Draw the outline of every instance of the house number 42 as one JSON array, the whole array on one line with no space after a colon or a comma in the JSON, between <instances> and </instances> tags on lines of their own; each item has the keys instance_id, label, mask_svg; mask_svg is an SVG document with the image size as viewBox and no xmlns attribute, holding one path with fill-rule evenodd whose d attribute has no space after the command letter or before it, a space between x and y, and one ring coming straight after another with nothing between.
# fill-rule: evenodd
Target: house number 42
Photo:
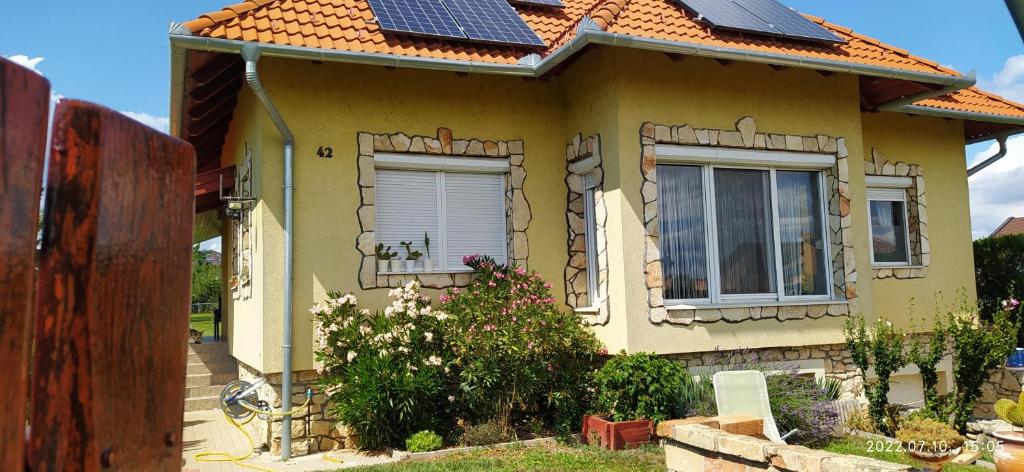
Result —
<instances>
[{"instance_id":1,"label":"house number 42","mask_svg":"<svg viewBox=\"0 0 1024 472\"><path fill-rule=\"evenodd\" d=\"M317 157L328 159L333 158L333 148L328 146L320 146L317 151Z\"/></svg>"}]
</instances>

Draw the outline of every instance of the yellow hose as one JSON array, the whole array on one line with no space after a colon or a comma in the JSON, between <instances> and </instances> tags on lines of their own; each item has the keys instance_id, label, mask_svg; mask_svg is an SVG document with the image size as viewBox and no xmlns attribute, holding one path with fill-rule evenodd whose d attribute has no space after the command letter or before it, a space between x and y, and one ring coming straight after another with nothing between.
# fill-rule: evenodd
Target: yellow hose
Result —
<instances>
[{"instance_id":1,"label":"yellow hose","mask_svg":"<svg viewBox=\"0 0 1024 472\"><path fill-rule=\"evenodd\" d=\"M199 462L230 462L240 467L269 472L277 472L272 469L262 467L242 462L252 456L255 449L255 445L252 438L248 432L242 427L252 421L256 417L255 413L241 423L238 423L224 412L224 416L228 422L244 435L250 446L249 450L246 454L235 456L228 452L214 451L198 453L193 458Z\"/></svg>"}]
</instances>

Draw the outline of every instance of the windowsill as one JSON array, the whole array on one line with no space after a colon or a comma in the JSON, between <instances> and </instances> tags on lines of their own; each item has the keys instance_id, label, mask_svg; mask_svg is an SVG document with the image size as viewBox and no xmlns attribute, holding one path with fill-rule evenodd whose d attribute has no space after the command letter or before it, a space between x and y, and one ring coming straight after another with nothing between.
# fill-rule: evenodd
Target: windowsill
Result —
<instances>
[{"instance_id":1,"label":"windowsill","mask_svg":"<svg viewBox=\"0 0 1024 472\"><path fill-rule=\"evenodd\" d=\"M891 264L893 265L885 264L872 264L872 270L889 269L922 269L927 267L922 265L900 264Z\"/></svg>"},{"instance_id":2,"label":"windowsill","mask_svg":"<svg viewBox=\"0 0 1024 472\"><path fill-rule=\"evenodd\" d=\"M592 306L588 307L584 307L576 308L574 310L575 313L584 314L595 314L599 312L600 308L599 306Z\"/></svg>"},{"instance_id":3,"label":"windowsill","mask_svg":"<svg viewBox=\"0 0 1024 472\"><path fill-rule=\"evenodd\" d=\"M768 301L751 301L695 305L693 304L674 304L670 305L666 304L665 308L670 311L712 309L741 308L778 306L800 306L823 305L847 305L849 302L845 300L822 299L816 300L802 300L780 301L776 300Z\"/></svg>"},{"instance_id":4,"label":"windowsill","mask_svg":"<svg viewBox=\"0 0 1024 472\"><path fill-rule=\"evenodd\" d=\"M465 274L472 273L472 270L433 270L429 271L421 270L414 270L412 271L393 271L377 272L377 275L403 275L434 274L441 274L445 275L452 274Z\"/></svg>"}]
</instances>

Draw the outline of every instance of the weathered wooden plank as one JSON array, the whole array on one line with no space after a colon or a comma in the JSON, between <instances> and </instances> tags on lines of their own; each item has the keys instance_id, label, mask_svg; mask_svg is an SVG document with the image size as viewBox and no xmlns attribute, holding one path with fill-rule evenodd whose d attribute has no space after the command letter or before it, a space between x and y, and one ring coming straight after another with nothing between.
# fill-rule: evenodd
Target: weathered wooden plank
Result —
<instances>
[{"instance_id":1,"label":"weathered wooden plank","mask_svg":"<svg viewBox=\"0 0 1024 472\"><path fill-rule=\"evenodd\" d=\"M36 240L40 195L45 148L50 84L41 76L0 57L0 196L0 314L0 371L4 378L0 392L0 405L4 405L0 418L0 471L24 469L25 405L28 398L28 372L33 293Z\"/></svg>"},{"instance_id":2,"label":"weathered wooden plank","mask_svg":"<svg viewBox=\"0 0 1024 472\"><path fill-rule=\"evenodd\" d=\"M193 204L194 154L191 145L155 131L113 111L83 102L63 100L56 110L46 200L47 216L44 224L37 303L36 352L32 382L33 413L28 462L33 471L180 470L189 292Z\"/></svg>"}]
</instances>

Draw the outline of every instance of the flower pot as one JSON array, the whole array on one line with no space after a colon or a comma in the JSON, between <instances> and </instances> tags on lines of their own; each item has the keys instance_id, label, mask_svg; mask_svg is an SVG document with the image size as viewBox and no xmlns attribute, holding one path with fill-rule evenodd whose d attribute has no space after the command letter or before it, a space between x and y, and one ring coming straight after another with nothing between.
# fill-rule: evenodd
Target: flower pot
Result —
<instances>
[{"instance_id":1,"label":"flower pot","mask_svg":"<svg viewBox=\"0 0 1024 472\"><path fill-rule=\"evenodd\" d=\"M390 262L391 272L396 272L394 273L402 272L402 265L403 261L399 260L391 260Z\"/></svg>"},{"instance_id":2,"label":"flower pot","mask_svg":"<svg viewBox=\"0 0 1024 472\"><path fill-rule=\"evenodd\" d=\"M378 273L383 273L388 272L389 266L389 261L387 260L379 260L378 259L377 264Z\"/></svg>"},{"instance_id":3,"label":"flower pot","mask_svg":"<svg viewBox=\"0 0 1024 472\"><path fill-rule=\"evenodd\" d=\"M996 470L999 472L1024 472L1024 433L1015 431L998 431L991 434L999 443L993 454L995 460Z\"/></svg>"},{"instance_id":4,"label":"flower pot","mask_svg":"<svg viewBox=\"0 0 1024 472\"><path fill-rule=\"evenodd\" d=\"M424 262L424 270L428 272L433 271L434 269L434 261L431 259L425 259Z\"/></svg>"},{"instance_id":5,"label":"flower pot","mask_svg":"<svg viewBox=\"0 0 1024 472\"><path fill-rule=\"evenodd\" d=\"M925 469L933 471L941 471L945 463L951 460L960 454L961 448L944 451L934 451L936 452L918 450L908 447L907 451L910 456L923 463Z\"/></svg>"},{"instance_id":6,"label":"flower pot","mask_svg":"<svg viewBox=\"0 0 1024 472\"><path fill-rule=\"evenodd\" d=\"M414 272L415 270L417 260L405 260L405 268L406 272Z\"/></svg>"},{"instance_id":7,"label":"flower pot","mask_svg":"<svg viewBox=\"0 0 1024 472\"><path fill-rule=\"evenodd\" d=\"M614 422L605 417L588 415L583 417L583 428L582 433L583 441L588 442L594 440L595 445L611 450L618 450L636 447L640 445L649 443L652 432L653 424L650 420L645 419L633 421Z\"/></svg>"}]
</instances>

